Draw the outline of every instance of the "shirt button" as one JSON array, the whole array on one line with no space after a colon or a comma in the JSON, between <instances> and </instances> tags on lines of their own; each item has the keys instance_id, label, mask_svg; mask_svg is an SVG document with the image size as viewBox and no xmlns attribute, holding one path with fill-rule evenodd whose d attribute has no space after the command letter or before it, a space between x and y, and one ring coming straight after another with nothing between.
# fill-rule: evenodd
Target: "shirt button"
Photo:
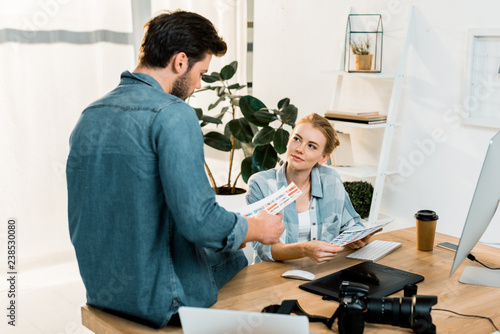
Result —
<instances>
[{"instance_id":1,"label":"shirt button","mask_svg":"<svg viewBox=\"0 0 500 334\"><path fill-rule=\"evenodd\" d=\"M316 240L316 238L312 238L312 240Z\"/></svg>"},{"instance_id":2,"label":"shirt button","mask_svg":"<svg viewBox=\"0 0 500 334\"><path fill-rule=\"evenodd\" d=\"M215 282L213 280L212 282L213 286L215 286Z\"/></svg>"},{"instance_id":3,"label":"shirt button","mask_svg":"<svg viewBox=\"0 0 500 334\"><path fill-rule=\"evenodd\" d=\"M314 206L312 206L311 209L314 210Z\"/></svg>"},{"instance_id":4,"label":"shirt button","mask_svg":"<svg viewBox=\"0 0 500 334\"><path fill-rule=\"evenodd\" d=\"M311 224L314 226L317 224L314 222Z\"/></svg>"}]
</instances>

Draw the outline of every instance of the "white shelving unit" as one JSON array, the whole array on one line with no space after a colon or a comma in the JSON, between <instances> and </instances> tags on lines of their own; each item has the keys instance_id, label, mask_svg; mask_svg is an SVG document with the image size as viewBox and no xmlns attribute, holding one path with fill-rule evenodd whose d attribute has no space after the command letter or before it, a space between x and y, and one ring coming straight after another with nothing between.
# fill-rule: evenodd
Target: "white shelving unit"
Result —
<instances>
[{"instance_id":1,"label":"white shelving unit","mask_svg":"<svg viewBox=\"0 0 500 334\"><path fill-rule=\"evenodd\" d=\"M361 179L375 177L374 190L369 217L365 224L369 226L374 224L392 220L391 218L380 214L380 205L386 176L396 174L396 171L388 170L388 164L396 123L396 118L399 108L399 104L407 58L414 21L413 7L409 13L406 33L402 42L402 46L396 70L396 73L351 73L343 71L325 71L326 74L337 76L337 83L335 93L332 99L331 106L332 110L337 110L338 104L340 97L343 80L350 77L373 79L393 79L391 95L387 113L387 119L386 123L372 124L363 124L350 122L334 121L330 122L347 126L368 129L384 129L384 133L377 166L362 165L358 165L351 167L334 167L341 174Z\"/></svg>"}]
</instances>

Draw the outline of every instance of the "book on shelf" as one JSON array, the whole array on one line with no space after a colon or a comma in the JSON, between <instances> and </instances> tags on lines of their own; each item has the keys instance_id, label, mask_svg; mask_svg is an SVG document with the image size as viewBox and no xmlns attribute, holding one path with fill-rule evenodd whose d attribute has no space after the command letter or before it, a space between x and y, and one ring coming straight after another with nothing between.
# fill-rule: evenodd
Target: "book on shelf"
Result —
<instances>
[{"instance_id":1,"label":"book on shelf","mask_svg":"<svg viewBox=\"0 0 500 334\"><path fill-rule=\"evenodd\" d=\"M327 111L327 113L328 113L340 115L362 116L372 116L379 115L379 112L375 111L368 111L358 110L344 109L346 110L341 110Z\"/></svg>"},{"instance_id":2,"label":"book on shelf","mask_svg":"<svg viewBox=\"0 0 500 334\"><path fill-rule=\"evenodd\" d=\"M332 121L346 122L355 123L365 124L369 125L376 124L381 124L386 123L386 120L385 119L381 120L365 120L351 119L337 118L325 117L328 119Z\"/></svg>"},{"instance_id":3,"label":"book on shelf","mask_svg":"<svg viewBox=\"0 0 500 334\"><path fill-rule=\"evenodd\" d=\"M376 115L346 115L331 111L325 112L325 117L330 120L348 122L360 123L369 124L374 124L385 123L387 119L387 116L378 114Z\"/></svg>"}]
</instances>

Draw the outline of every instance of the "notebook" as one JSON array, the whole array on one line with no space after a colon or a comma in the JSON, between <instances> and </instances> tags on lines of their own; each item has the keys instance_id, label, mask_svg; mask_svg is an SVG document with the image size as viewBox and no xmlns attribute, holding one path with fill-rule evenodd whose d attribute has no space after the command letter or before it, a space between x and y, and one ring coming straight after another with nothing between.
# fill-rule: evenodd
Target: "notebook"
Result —
<instances>
[{"instance_id":1,"label":"notebook","mask_svg":"<svg viewBox=\"0 0 500 334\"><path fill-rule=\"evenodd\" d=\"M257 334L273 334L277 333L298 334L309 334L309 321L307 317L303 316L240 311L190 307L179 307L179 316L184 334L213 334L234 333Z\"/></svg>"}]
</instances>

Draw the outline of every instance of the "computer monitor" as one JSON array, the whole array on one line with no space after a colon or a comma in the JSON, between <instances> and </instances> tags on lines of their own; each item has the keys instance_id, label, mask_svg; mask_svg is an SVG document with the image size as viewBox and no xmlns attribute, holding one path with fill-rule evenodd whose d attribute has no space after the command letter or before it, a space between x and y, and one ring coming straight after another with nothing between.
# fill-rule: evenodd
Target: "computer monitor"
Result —
<instances>
[{"instance_id":1,"label":"computer monitor","mask_svg":"<svg viewBox=\"0 0 500 334\"><path fill-rule=\"evenodd\" d=\"M484 233L493 217L498 207L500 199L500 131L491 140L485 157L483 165L476 187L459 243L450 273L450 277L456 271L474 247ZM500 287L500 271L486 268L476 267L469 266L465 268L459 281L465 283ZM498 252L499 266L500 264L500 248Z\"/></svg>"}]
</instances>

